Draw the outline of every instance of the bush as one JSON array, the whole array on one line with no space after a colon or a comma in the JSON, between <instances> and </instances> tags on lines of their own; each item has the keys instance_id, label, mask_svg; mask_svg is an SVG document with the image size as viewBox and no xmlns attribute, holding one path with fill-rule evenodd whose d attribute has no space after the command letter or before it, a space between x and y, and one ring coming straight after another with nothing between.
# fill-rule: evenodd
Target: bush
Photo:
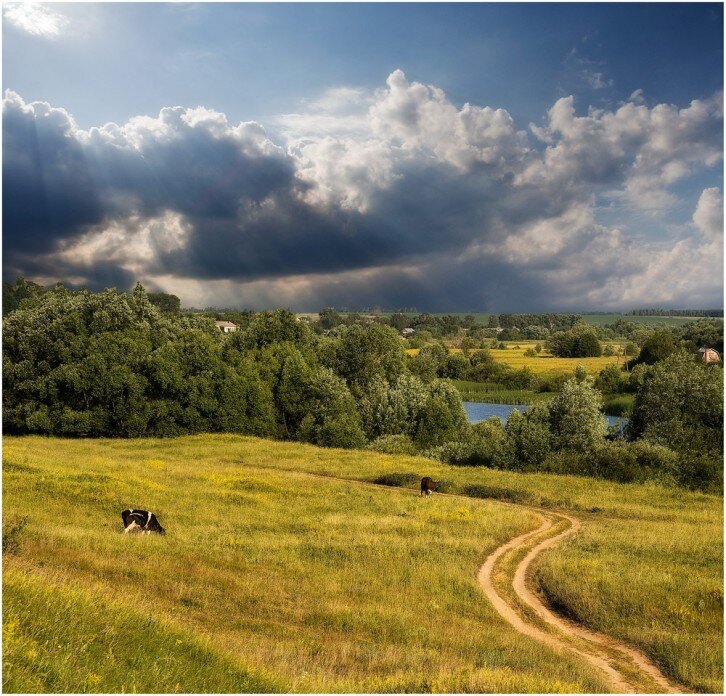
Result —
<instances>
[{"instance_id":1,"label":"bush","mask_svg":"<svg viewBox=\"0 0 726 696\"><path fill-rule=\"evenodd\" d=\"M445 361L441 369L441 376L446 378L459 380L464 378L464 375L470 367L470 360L461 353L456 353L447 356Z\"/></svg>"},{"instance_id":2,"label":"bush","mask_svg":"<svg viewBox=\"0 0 726 696\"><path fill-rule=\"evenodd\" d=\"M650 481L671 485L678 480L679 461L677 454L668 448L641 442L630 443L623 441L603 443L588 453L561 451L551 453L543 463L542 470L554 473L589 476L625 483L639 483Z\"/></svg>"},{"instance_id":3,"label":"bush","mask_svg":"<svg viewBox=\"0 0 726 696\"><path fill-rule=\"evenodd\" d=\"M591 475L592 468L587 455L583 453L570 450L557 450L548 454L541 466L541 471L551 473L578 475L582 476Z\"/></svg>"},{"instance_id":4,"label":"bush","mask_svg":"<svg viewBox=\"0 0 726 696\"><path fill-rule=\"evenodd\" d=\"M395 487L410 487L420 482L421 478L418 474L407 472L385 474L372 480L372 483Z\"/></svg>"},{"instance_id":5,"label":"bush","mask_svg":"<svg viewBox=\"0 0 726 696\"><path fill-rule=\"evenodd\" d=\"M632 364L638 364L643 363L648 365L652 365L665 359L676 352L678 348L674 335L668 332L660 331L652 334L644 343L637 358Z\"/></svg>"},{"instance_id":6,"label":"bush","mask_svg":"<svg viewBox=\"0 0 726 696\"><path fill-rule=\"evenodd\" d=\"M627 374L616 365L608 365L600 372L595 380L594 386L605 394L616 393L620 393L628 390L629 386L629 379Z\"/></svg>"},{"instance_id":7,"label":"bush","mask_svg":"<svg viewBox=\"0 0 726 696\"><path fill-rule=\"evenodd\" d=\"M506 434L500 419L495 417L471 426L462 433L459 439L447 442L423 453L425 456L458 466L484 466L494 468L510 468L511 456Z\"/></svg>"}]
</instances>

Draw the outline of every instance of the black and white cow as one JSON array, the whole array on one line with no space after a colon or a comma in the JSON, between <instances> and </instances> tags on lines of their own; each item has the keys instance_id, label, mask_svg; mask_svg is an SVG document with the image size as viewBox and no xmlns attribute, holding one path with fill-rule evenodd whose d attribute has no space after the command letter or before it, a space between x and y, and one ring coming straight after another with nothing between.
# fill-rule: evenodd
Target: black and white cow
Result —
<instances>
[{"instance_id":1,"label":"black and white cow","mask_svg":"<svg viewBox=\"0 0 726 696\"><path fill-rule=\"evenodd\" d=\"M126 509L121 514L125 533L133 532L137 531L140 532L165 534L165 530L158 521L154 513L144 510Z\"/></svg>"}]
</instances>

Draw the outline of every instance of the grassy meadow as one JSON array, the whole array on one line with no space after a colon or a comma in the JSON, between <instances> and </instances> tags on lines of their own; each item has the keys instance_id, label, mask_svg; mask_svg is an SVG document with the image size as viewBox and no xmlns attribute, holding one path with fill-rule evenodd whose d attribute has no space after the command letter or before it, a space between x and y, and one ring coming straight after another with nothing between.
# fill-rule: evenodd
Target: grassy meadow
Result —
<instances>
[{"instance_id":1,"label":"grassy meadow","mask_svg":"<svg viewBox=\"0 0 726 696\"><path fill-rule=\"evenodd\" d=\"M497 383L475 382L460 380L451 380L454 385L460 393L463 401L472 402L503 404L528 405L548 401L556 395L551 392L535 392L531 390L515 389L508 389L503 385Z\"/></svg>"},{"instance_id":2,"label":"grassy meadow","mask_svg":"<svg viewBox=\"0 0 726 696\"><path fill-rule=\"evenodd\" d=\"M4 529L3 684L5 691L134 691L599 692L607 690L598 672L577 660L519 635L490 607L476 581L477 568L495 547L538 524L530 511L505 504L515 502L573 511L584 521L583 534L543 556L536 570L552 603L594 627L628 639L654 657L667 673L693 689L722 690L723 533L722 498L651 486L625 485L574 477L449 467L435 461L225 435L207 435L165 440L75 440L5 437L3 457ZM167 529L166 537L121 535L120 511L128 506L153 509ZM443 490L471 497L421 499L394 486L414 487L425 473L440 481ZM390 484L390 489L357 485L356 481Z\"/></svg>"}]
</instances>

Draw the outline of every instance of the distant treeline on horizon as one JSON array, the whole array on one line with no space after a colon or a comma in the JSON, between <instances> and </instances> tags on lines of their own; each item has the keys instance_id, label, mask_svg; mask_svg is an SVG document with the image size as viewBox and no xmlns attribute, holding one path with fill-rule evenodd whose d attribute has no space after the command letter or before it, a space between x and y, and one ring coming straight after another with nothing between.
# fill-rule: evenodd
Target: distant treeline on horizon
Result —
<instances>
[{"instance_id":1,"label":"distant treeline on horizon","mask_svg":"<svg viewBox=\"0 0 726 696\"><path fill-rule=\"evenodd\" d=\"M507 312L500 314L493 312L476 312L472 314L482 314L497 318L506 317L575 317L580 318L584 315L641 316L701 317L720 318L724 316L724 309L670 309L644 308L624 312L592 310L577 312L541 312L537 313L517 312ZM42 286L18 276L14 284L3 282L3 316L14 309L24 297L47 290L54 286ZM209 306L203 309L195 307L182 307L179 297L168 293L149 293L150 300L166 311L209 312L250 311L226 307ZM346 307L340 308L328 308L346 314L401 314L410 315L418 313L416 307L409 307L393 310L386 310L376 306L353 311ZM437 315L448 314L454 315L471 314L465 310L447 313L438 313L422 312L421 314ZM60 282L55 285L63 285L71 289L82 290L74 285ZM314 310L309 312L297 312L304 314L320 313Z\"/></svg>"},{"instance_id":2,"label":"distant treeline on horizon","mask_svg":"<svg viewBox=\"0 0 726 696\"><path fill-rule=\"evenodd\" d=\"M671 309L667 310L661 309L639 309L630 311L626 316L674 316L697 317L724 317L724 309L706 309L702 310L696 309Z\"/></svg>"}]
</instances>

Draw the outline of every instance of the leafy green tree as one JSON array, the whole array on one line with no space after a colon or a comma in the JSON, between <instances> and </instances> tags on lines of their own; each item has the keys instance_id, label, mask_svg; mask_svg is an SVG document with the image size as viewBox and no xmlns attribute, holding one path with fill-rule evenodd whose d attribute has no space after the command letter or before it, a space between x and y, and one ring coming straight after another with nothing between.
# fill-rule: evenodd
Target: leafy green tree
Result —
<instances>
[{"instance_id":1,"label":"leafy green tree","mask_svg":"<svg viewBox=\"0 0 726 696\"><path fill-rule=\"evenodd\" d=\"M337 374L346 381L354 395L358 398L364 394L368 384L378 375L389 382L395 381L405 368L405 354L403 343L393 328L380 324L373 324L369 326L350 326L341 336L331 366Z\"/></svg>"},{"instance_id":2,"label":"leafy green tree","mask_svg":"<svg viewBox=\"0 0 726 696\"><path fill-rule=\"evenodd\" d=\"M648 365L652 365L667 358L678 350L678 346L675 338L671 332L659 331L652 334L644 343L637 358L633 364L638 364L643 363Z\"/></svg>"},{"instance_id":3,"label":"leafy green tree","mask_svg":"<svg viewBox=\"0 0 726 696\"><path fill-rule=\"evenodd\" d=\"M471 381L483 382L492 381L497 381L505 370L505 366L495 361L492 357L488 349L482 349L471 356L470 360L471 366L464 374L464 379Z\"/></svg>"},{"instance_id":4,"label":"leafy green tree","mask_svg":"<svg viewBox=\"0 0 726 696\"><path fill-rule=\"evenodd\" d=\"M21 302L27 298L37 297L44 292L44 288L37 284L31 281L27 281L24 277L20 276L16 279L15 284L3 283L2 310L4 316L15 310L20 306Z\"/></svg>"},{"instance_id":5,"label":"leafy green tree","mask_svg":"<svg viewBox=\"0 0 726 696\"><path fill-rule=\"evenodd\" d=\"M386 435L397 435L402 434L412 437L416 432L428 394L425 385L415 376L402 374L392 386L380 376L375 377L369 384L366 392L360 400L359 404L364 430L370 440Z\"/></svg>"},{"instance_id":6,"label":"leafy green tree","mask_svg":"<svg viewBox=\"0 0 726 696\"><path fill-rule=\"evenodd\" d=\"M271 311L261 312L255 315L247 328L243 331L234 332L230 338L234 337L235 345L241 348L249 350L262 348L275 343L289 342L295 345L302 346L310 345L312 341L312 334L308 326L303 322L298 321L295 314L287 310L281 309L276 309Z\"/></svg>"},{"instance_id":7,"label":"leafy green tree","mask_svg":"<svg viewBox=\"0 0 726 696\"><path fill-rule=\"evenodd\" d=\"M327 368L319 368L311 377L306 386L305 408L307 412L300 422L296 435L299 439L322 446L348 448L362 447L365 443L365 437L361 425L360 417L354 400L344 381Z\"/></svg>"},{"instance_id":8,"label":"leafy green tree","mask_svg":"<svg viewBox=\"0 0 726 696\"><path fill-rule=\"evenodd\" d=\"M513 411L508 418L505 430L511 455L512 468L527 471L537 471L551 451L551 435L549 427L549 415L545 406L534 406L523 413L517 410Z\"/></svg>"},{"instance_id":9,"label":"leafy green tree","mask_svg":"<svg viewBox=\"0 0 726 696\"><path fill-rule=\"evenodd\" d=\"M446 378L459 380L462 379L467 370L470 366L470 360L461 353L455 353L447 356L441 369L441 376Z\"/></svg>"},{"instance_id":10,"label":"leafy green tree","mask_svg":"<svg viewBox=\"0 0 726 696\"><path fill-rule=\"evenodd\" d=\"M180 298L172 294L164 293L158 292L160 293L148 293L147 296L150 303L156 307L163 313L172 314L176 314L180 311L181 303Z\"/></svg>"},{"instance_id":11,"label":"leafy green tree","mask_svg":"<svg viewBox=\"0 0 726 696\"><path fill-rule=\"evenodd\" d=\"M460 343L460 347L463 355L466 359L470 357L471 349L475 347L475 343L473 339L467 336L462 339Z\"/></svg>"},{"instance_id":12,"label":"leafy green tree","mask_svg":"<svg viewBox=\"0 0 726 696\"><path fill-rule=\"evenodd\" d=\"M408 338L406 348L422 348L424 347L433 340L433 335L430 331L418 329L415 334Z\"/></svg>"},{"instance_id":13,"label":"leafy green tree","mask_svg":"<svg viewBox=\"0 0 726 696\"><path fill-rule=\"evenodd\" d=\"M548 340L546 345L553 354L559 357L598 357L603 353L595 328L583 323L578 323L569 330L554 333Z\"/></svg>"},{"instance_id":14,"label":"leafy green tree","mask_svg":"<svg viewBox=\"0 0 726 696\"><path fill-rule=\"evenodd\" d=\"M405 328L409 327L409 320L407 316L401 313L393 313L389 318L389 322L391 326L399 332L401 332Z\"/></svg>"},{"instance_id":15,"label":"leafy green tree","mask_svg":"<svg viewBox=\"0 0 726 696\"><path fill-rule=\"evenodd\" d=\"M420 449L427 449L441 445L450 440L455 440L467 429L468 421L459 392L448 380L440 380L435 382L430 386L428 395L423 407L415 436L415 442Z\"/></svg>"},{"instance_id":16,"label":"leafy green tree","mask_svg":"<svg viewBox=\"0 0 726 696\"><path fill-rule=\"evenodd\" d=\"M722 353L724 342L724 324L723 319L702 319L686 324L682 329L682 339L689 342L692 349L696 350L704 346L713 348Z\"/></svg>"},{"instance_id":17,"label":"leafy green tree","mask_svg":"<svg viewBox=\"0 0 726 696\"><path fill-rule=\"evenodd\" d=\"M447 350L439 343L433 343L423 347L416 356L413 356L409 361L409 368L411 372L427 383L444 374L447 357Z\"/></svg>"},{"instance_id":18,"label":"leafy green tree","mask_svg":"<svg viewBox=\"0 0 726 696\"><path fill-rule=\"evenodd\" d=\"M703 365L688 354L678 352L653 365L645 375L635 397L631 426L633 435L671 448L681 452L708 453L720 459L723 451L723 370L717 366Z\"/></svg>"},{"instance_id":19,"label":"leafy green tree","mask_svg":"<svg viewBox=\"0 0 726 696\"><path fill-rule=\"evenodd\" d=\"M334 308L328 307L319 311L319 323L322 329L329 330L344 323L343 319L339 313Z\"/></svg>"},{"instance_id":20,"label":"leafy green tree","mask_svg":"<svg viewBox=\"0 0 726 696\"><path fill-rule=\"evenodd\" d=\"M220 345L209 319L176 321L163 316L149 301L142 287L138 284L131 295L110 290L95 294L56 287L42 294L33 305L17 309L4 320L5 429L12 432L38 432L77 436L113 436L168 435L207 431L227 431L270 434L274 427L272 398L252 368L243 372L224 363Z\"/></svg>"},{"instance_id":21,"label":"leafy green tree","mask_svg":"<svg viewBox=\"0 0 726 696\"><path fill-rule=\"evenodd\" d=\"M590 377L581 381L574 377L565 382L560 392L549 402L549 423L553 438L553 446L558 449L568 449L580 452L587 452L601 443L606 431L606 422L601 412L602 402L600 394L593 386Z\"/></svg>"}]
</instances>

